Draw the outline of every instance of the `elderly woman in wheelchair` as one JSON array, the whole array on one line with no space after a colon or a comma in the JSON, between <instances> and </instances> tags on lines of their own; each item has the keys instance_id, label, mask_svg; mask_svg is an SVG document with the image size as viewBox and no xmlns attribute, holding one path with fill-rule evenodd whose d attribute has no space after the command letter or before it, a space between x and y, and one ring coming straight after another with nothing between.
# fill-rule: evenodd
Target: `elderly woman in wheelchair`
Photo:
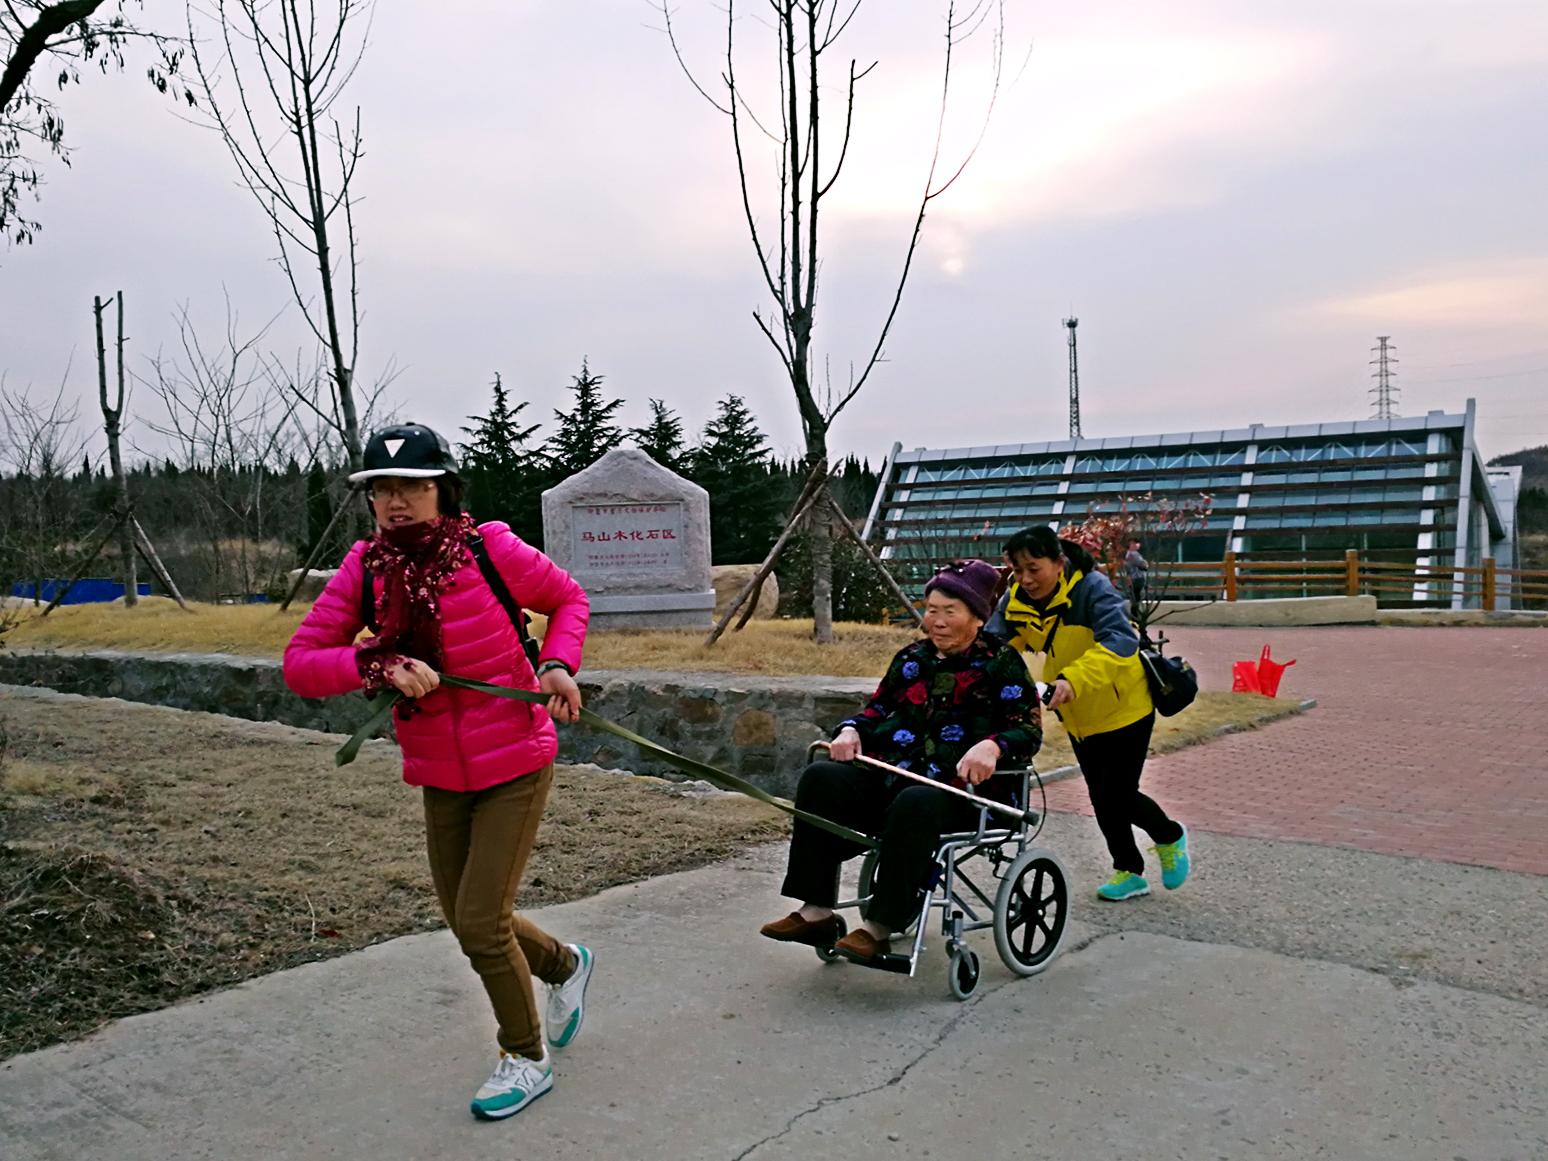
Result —
<instances>
[{"instance_id":1,"label":"elderly woman in wheelchair","mask_svg":"<svg viewBox=\"0 0 1548 1161\"><path fill-rule=\"evenodd\" d=\"M761 928L765 938L814 946L825 959L838 958L913 974L934 889L944 881L945 930L953 960L953 993L977 986L977 958L961 941L961 931L990 926L990 922L964 922L963 910L976 921L972 900L957 896L956 861L985 853L997 872L1009 863L1018 874L992 905L982 889L967 883L980 902L996 907L996 942L1011 969L1029 975L1053 955L1064 928L1065 890L1062 869L1045 851L1024 850L1031 813L1026 811L1027 766L1042 742L1041 713L1036 690L1017 651L981 631L994 605L1000 574L982 560L942 568L925 588L924 638L899 650L865 709L838 725L826 761L813 761L801 776L795 802L798 808L880 839L861 872L863 924L850 932L837 912L839 866L865 849L797 818L781 894L801 901L798 910ZM1014 826L964 797L887 771L866 761L875 758L907 772L1016 808ZM891 955L891 939L918 923L911 957ZM1007 954L1007 941L1018 943L1020 954Z\"/></svg>"}]
</instances>

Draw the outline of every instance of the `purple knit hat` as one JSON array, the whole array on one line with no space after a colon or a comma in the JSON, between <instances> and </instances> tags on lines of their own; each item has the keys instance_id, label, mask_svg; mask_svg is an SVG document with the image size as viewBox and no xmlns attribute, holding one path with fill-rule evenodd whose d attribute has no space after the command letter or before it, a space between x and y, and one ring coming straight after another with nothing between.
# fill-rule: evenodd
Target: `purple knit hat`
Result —
<instances>
[{"instance_id":1,"label":"purple knit hat","mask_svg":"<svg viewBox=\"0 0 1548 1161\"><path fill-rule=\"evenodd\" d=\"M1000 571L992 565L981 560L966 560L949 565L937 572L924 589L926 598L935 590L951 597L961 600L978 619L987 621L992 613L1000 581Z\"/></svg>"}]
</instances>

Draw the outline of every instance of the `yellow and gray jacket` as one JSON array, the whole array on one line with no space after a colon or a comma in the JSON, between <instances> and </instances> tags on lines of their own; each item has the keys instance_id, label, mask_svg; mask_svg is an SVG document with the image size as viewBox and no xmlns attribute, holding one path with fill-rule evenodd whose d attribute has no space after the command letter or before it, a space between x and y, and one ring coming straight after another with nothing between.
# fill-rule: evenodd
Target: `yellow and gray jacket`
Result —
<instances>
[{"instance_id":1,"label":"yellow and gray jacket","mask_svg":"<svg viewBox=\"0 0 1548 1161\"><path fill-rule=\"evenodd\" d=\"M984 628L1022 650L1047 653L1043 680L1050 682L1061 677L1068 681L1076 696L1058 711L1069 735L1077 740L1129 726L1154 710L1139 652L1139 634L1129 619L1128 603L1102 572L1084 573L1073 565L1068 565L1059 585L1041 610L1023 595L1018 584L1012 583Z\"/></svg>"}]
</instances>

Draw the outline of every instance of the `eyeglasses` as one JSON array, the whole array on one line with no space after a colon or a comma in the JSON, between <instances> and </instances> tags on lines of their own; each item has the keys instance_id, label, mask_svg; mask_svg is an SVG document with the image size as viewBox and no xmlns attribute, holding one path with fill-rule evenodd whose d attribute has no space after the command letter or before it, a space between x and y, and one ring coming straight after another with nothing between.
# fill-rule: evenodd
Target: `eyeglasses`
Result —
<instances>
[{"instance_id":1,"label":"eyeglasses","mask_svg":"<svg viewBox=\"0 0 1548 1161\"><path fill-rule=\"evenodd\" d=\"M371 500L410 499L423 495L435 489L437 482L432 478L426 479L389 479L373 481L367 494Z\"/></svg>"}]
</instances>

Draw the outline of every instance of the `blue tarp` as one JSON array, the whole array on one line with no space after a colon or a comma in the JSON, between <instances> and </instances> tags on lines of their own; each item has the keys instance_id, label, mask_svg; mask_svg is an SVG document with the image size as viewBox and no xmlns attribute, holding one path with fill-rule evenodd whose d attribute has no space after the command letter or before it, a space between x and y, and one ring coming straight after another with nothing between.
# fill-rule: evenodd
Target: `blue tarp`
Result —
<instances>
[{"instance_id":1,"label":"blue tarp","mask_svg":"<svg viewBox=\"0 0 1548 1161\"><path fill-rule=\"evenodd\" d=\"M82 578L72 585L62 604L107 603L121 599L124 594L123 582L104 578ZM38 599L44 602L51 602L64 581L60 579L44 580ZM10 595L30 600L34 598L36 585L32 582L15 582ZM150 596L150 584L139 583L136 591L142 596Z\"/></svg>"}]
</instances>

